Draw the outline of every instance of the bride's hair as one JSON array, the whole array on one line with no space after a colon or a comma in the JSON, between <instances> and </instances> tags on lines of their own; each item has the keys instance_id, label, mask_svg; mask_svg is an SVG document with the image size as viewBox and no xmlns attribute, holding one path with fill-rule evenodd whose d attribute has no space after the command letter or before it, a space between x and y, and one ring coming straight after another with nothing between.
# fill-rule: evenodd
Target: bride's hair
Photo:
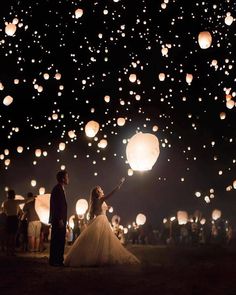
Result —
<instances>
[{"instance_id":1,"label":"bride's hair","mask_svg":"<svg viewBox=\"0 0 236 295\"><path fill-rule=\"evenodd\" d=\"M99 195L97 191L97 187L98 189L97 185L96 187L92 189L90 193L89 208L89 213L90 219L91 221L94 217L95 213L96 200L98 199Z\"/></svg>"}]
</instances>

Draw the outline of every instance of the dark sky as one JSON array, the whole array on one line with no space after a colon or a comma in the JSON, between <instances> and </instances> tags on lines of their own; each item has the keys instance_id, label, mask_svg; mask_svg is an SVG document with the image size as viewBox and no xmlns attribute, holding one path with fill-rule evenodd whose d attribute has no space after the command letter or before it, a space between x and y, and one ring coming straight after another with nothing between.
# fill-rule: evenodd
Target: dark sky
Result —
<instances>
[{"instance_id":1,"label":"dark sky","mask_svg":"<svg viewBox=\"0 0 236 295\"><path fill-rule=\"evenodd\" d=\"M0 20L0 81L4 87L0 92L0 156L0 170L1 180L0 184L1 200L5 197L5 187L14 188L18 194L24 195L29 191L36 193L42 185L49 193L55 183L55 174L64 164L70 175L70 184L67 188L70 214L74 213L75 202L79 197L88 198L90 189L99 183L108 193L124 174L127 180L123 187L110 201L115 213L119 215L124 224L133 220L139 212L144 213L149 221L156 225L166 216L174 215L177 210L187 210L191 215L198 208L208 217L213 208L222 209L224 218L235 218L236 199L234 187L236 154L235 107L228 109L226 105L226 94L230 94L235 101L235 20L230 26L224 22L228 12L235 18L235 3L231 1L172 1L142 0L56 1L52 0L42 1L5 1L1 5ZM128 176L124 141L130 138L138 131L155 134L160 142L160 155L152 170L147 172L134 172L133 176ZM100 123L97 141L87 138L84 131L85 124L92 119ZM207 49L201 49L198 43L198 33L208 30L212 36L212 45ZM6 22L11 23L15 18L19 19L14 36L6 36L5 31ZM103 150L96 145L103 137L107 139L109 145ZM6 106L2 103L7 94L13 97L12 105ZM123 127L117 126L116 119L124 116L127 122ZM35 157L37 147L47 152L47 156ZM83 15L79 18L74 18L77 7L83 9ZM66 142L66 150L58 152L59 142ZM133 84L129 80L129 74L136 74L138 80ZM186 82L186 73L194 75L190 85ZM67 133L74 129L77 138L70 139ZM205 200L206 196L210 197L211 188L215 191L208 205ZM165 72L165 80L160 82L158 75ZM30 183L33 178L37 181L37 186L32 188ZM16 149L21 145L25 150L20 155ZM109 104L103 100L107 94L111 97ZM56 72L61 74L61 80L54 79ZM163 55L162 48L168 48L168 55ZM10 166L5 166L5 159L11 159ZM51 76L47 81L43 76L46 72ZM224 120L219 119L222 112L227 116ZM197 191L201 193L200 199L194 195ZM40 93L37 89L38 85L44 87ZM217 66L212 65L212 60L217 60ZM53 113L58 115L57 120L52 118ZM7 148L10 155L3 155ZM152 131L157 124L158 132ZM15 84L14 79L19 79L19 84Z\"/></svg>"}]
</instances>

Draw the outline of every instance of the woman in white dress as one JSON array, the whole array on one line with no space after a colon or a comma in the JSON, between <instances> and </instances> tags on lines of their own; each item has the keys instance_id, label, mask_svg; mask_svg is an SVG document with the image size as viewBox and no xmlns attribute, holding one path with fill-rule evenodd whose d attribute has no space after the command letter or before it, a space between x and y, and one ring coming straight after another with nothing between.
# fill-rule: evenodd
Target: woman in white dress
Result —
<instances>
[{"instance_id":1,"label":"woman in white dress","mask_svg":"<svg viewBox=\"0 0 236 295\"><path fill-rule=\"evenodd\" d=\"M108 208L105 201L115 193L121 186L126 179L122 178L120 183L112 192L105 196L100 186L95 187L91 192L89 209L90 217L90 223L87 227L76 240L67 254L64 261L65 266L71 266L75 267L84 266L97 266L121 264L137 264L141 262L136 257L123 247L119 240L112 231L110 224L106 216L106 212Z\"/></svg>"}]
</instances>

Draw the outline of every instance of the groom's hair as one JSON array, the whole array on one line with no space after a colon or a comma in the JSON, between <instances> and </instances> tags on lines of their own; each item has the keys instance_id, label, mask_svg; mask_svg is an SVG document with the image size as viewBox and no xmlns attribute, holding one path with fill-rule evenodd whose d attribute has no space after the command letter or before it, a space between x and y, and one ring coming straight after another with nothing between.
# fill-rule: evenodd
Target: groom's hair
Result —
<instances>
[{"instance_id":1,"label":"groom's hair","mask_svg":"<svg viewBox=\"0 0 236 295\"><path fill-rule=\"evenodd\" d=\"M56 176L57 181L60 183L62 182L66 175L67 174L68 174L66 170L62 170L58 172Z\"/></svg>"}]
</instances>

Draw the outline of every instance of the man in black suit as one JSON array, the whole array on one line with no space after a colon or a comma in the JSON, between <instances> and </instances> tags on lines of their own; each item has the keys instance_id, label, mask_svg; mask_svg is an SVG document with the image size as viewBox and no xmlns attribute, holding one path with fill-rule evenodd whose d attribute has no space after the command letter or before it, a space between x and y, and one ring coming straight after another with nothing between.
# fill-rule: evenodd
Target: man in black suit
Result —
<instances>
[{"instance_id":1,"label":"man in black suit","mask_svg":"<svg viewBox=\"0 0 236 295\"><path fill-rule=\"evenodd\" d=\"M67 204L65 194L65 185L69 184L69 180L68 173L64 170L58 172L56 176L58 183L53 189L51 193L50 204L50 214L49 221L52 226L51 237L50 249L49 264L53 266L63 266L65 241L66 230L67 214Z\"/></svg>"}]
</instances>

